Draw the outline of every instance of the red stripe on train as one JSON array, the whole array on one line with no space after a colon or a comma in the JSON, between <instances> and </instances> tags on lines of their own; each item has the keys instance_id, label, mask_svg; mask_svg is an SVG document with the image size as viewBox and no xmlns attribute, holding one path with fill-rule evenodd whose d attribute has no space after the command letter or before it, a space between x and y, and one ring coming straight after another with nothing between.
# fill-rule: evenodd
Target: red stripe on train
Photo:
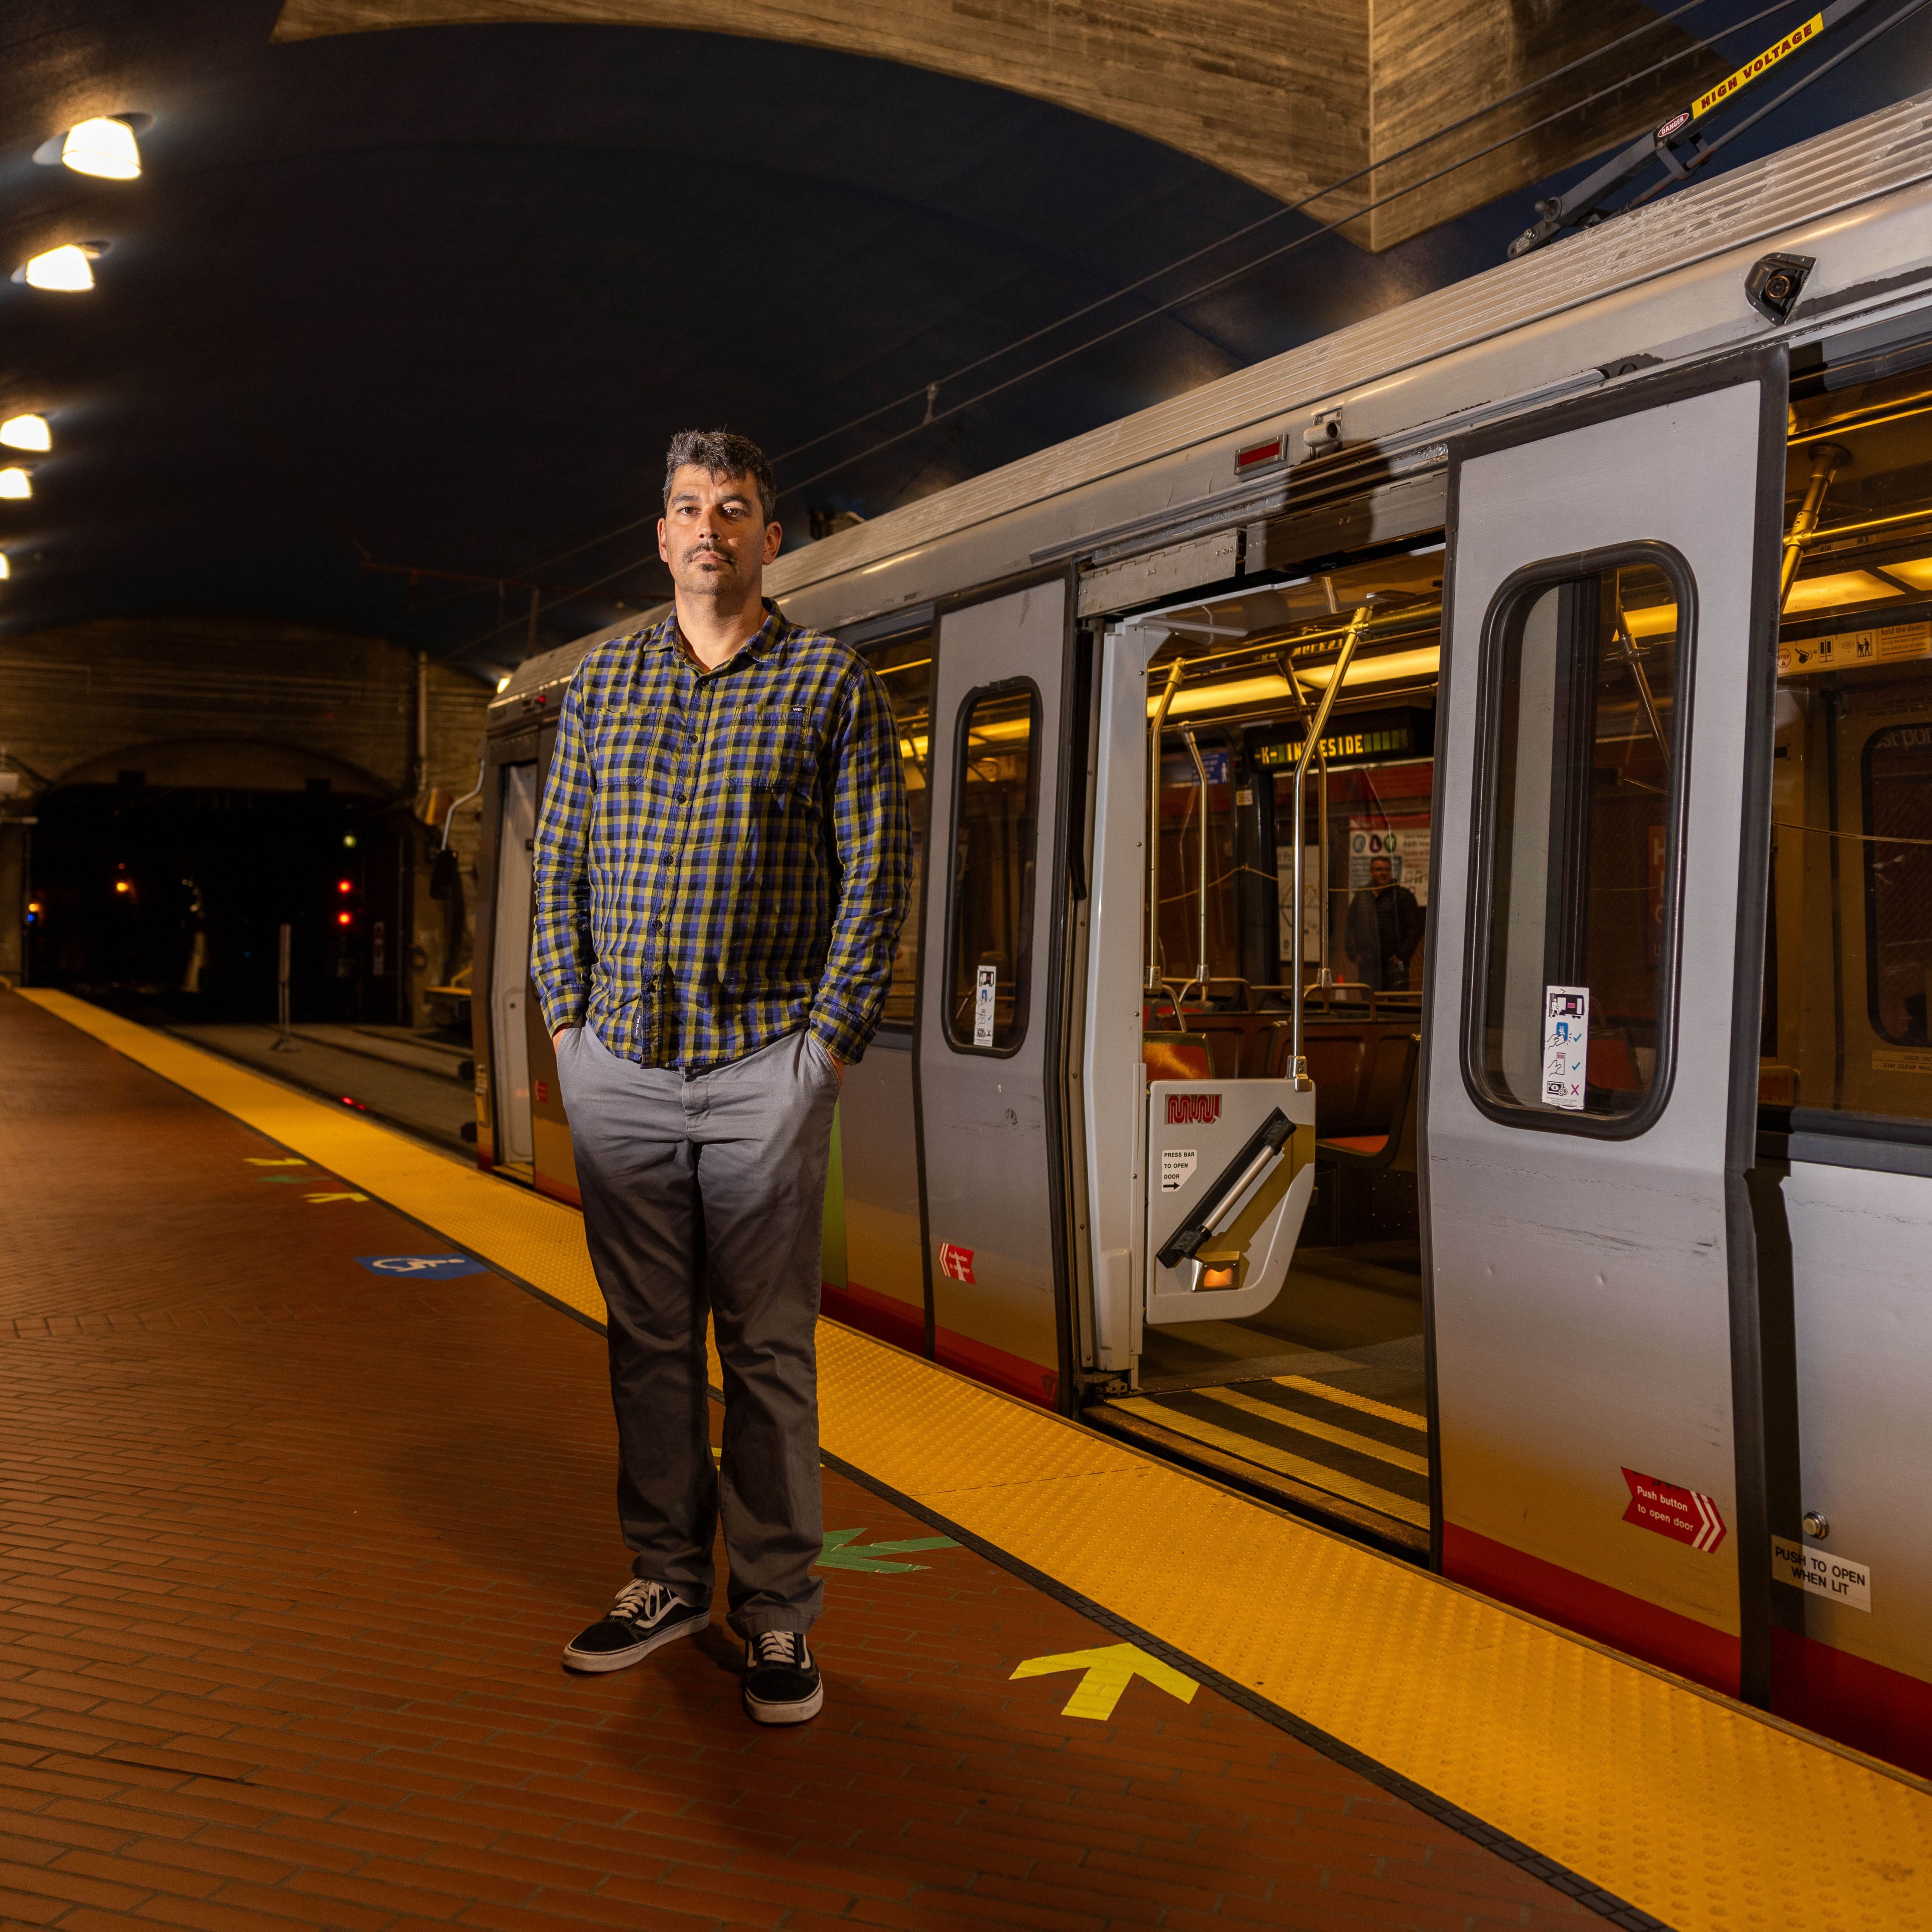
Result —
<instances>
[{"instance_id":1,"label":"red stripe on train","mask_svg":"<svg viewBox=\"0 0 1932 1932\"><path fill-rule=\"evenodd\" d=\"M1443 1543L1444 1574L1454 1581L1733 1697L1740 1688L1741 1646L1736 1636L1446 1522Z\"/></svg>"}]
</instances>

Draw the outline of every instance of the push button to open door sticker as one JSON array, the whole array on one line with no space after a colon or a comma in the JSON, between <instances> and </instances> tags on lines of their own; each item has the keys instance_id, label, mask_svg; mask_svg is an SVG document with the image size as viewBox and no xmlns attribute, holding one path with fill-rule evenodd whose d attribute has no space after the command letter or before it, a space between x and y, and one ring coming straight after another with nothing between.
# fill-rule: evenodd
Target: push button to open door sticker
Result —
<instances>
[{"instance_id":1,"label":"push button to open door sticker","mask_svg":"<svg viewBox=\"0 0 1932 1932\"><path fill-rule=\"evenodd\" d=\"M1584 1108L1590 994L1587 987L1546 986L1542 1068L1542 1098L1550 1106L1580 1111Z\"/></svg>"}]
</instances>

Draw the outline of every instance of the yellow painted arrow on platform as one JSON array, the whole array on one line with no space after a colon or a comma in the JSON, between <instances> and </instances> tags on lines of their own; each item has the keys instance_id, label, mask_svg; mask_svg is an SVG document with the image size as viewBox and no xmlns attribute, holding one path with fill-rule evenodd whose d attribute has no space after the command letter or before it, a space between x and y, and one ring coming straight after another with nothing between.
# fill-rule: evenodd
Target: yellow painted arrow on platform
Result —
<instances>
[{"instance_id":1,"label":"yellow painted arrow on platform","mask_svg":"<svg viewBox=\"0 0 1932 1932\"><path fill-rule=\"evenodd\" d=\"M1140 1676L1184 1703L1191 1702L1198 1686L1192 1681L1138 1647L1125 1643L1036 1658L1022 1661L1011 1673L1011 1680L1079 1670L1086 1673L1062 1708L1061 1714L1096 1720L1108 1719L1133 1676Z\"/></svg>"},{"instance_id":2,"label":"yellow painted arrow on platform","mask_svg":"<svg viewBox=\"0 0 1932 1932\"><path fill-rule=\"evenodd\" d=\"M247 1164L266 1167L274 1166L304 1166L309 1163L300 1157L247 1157Z\"/></svg>"},{"instance_id":3,"label":"yellow painted arrow on platform","mask_svg":"<svg viewBox=\"0 0 1932 1932\"><path fill-rule=\"evenodd\" d=\"M370 1197L364 1192L351 1191L310 1193L304 1198L310 1202L322 1203L333 1202L368 1202Z\"/></svg>"}]
</instances>

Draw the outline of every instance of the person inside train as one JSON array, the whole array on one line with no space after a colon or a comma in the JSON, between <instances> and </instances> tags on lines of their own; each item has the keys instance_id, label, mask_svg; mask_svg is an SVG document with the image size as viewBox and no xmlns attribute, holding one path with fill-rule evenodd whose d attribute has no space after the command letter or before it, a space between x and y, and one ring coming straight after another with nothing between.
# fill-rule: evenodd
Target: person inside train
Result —
<instances>
[{"instance_id":1,"label":"person inside train","mask_svg":"<svg viewBox=\"0 0 1932 1932\"><path fill-rule=\"evenodd\" d=\"M821 1225L833 1113L845 1067L860 1058L878 1022L908 897L910 825L895 722L879 680L846 644L784 619L761 588L781 542L771 468L754 444L728 433L685 431L669 446L658 540L675 586L671 615L589 652L566 693L535 843L532 975L556 1047L593 1268L604 1299L619 1451L618 1514L634 1570L608 1612L566 1646L566 1666L589 1672L620 1670L706 1623L713 1588L712 1538L721 1513L729 1565L728 1622L746 1643L744 1708L761 1724L803 1722L821 1708L823 1687L807 1636L823 1600L812 1567L822 1553L814 1330L820 1301ZM722 1461L710 1449L704 1324L710 1313L725 1394Z\"/></svg>"},{"instance_id":2,"label":"person inside train","mask_svg":"<svg viewBox=\"0 0 1932 1932\"><path fill-rule=\"evenodd\" d=\"M1353 895L1347 915L1344 944L1362 982L1377 991L1401 990L1408 987L1410 962L1423 940L1425 915L1412 891L1394 882L1393 863L1388 856L1378 854L1370 860L1370 885Z\"/></svg>"}]
</instances>

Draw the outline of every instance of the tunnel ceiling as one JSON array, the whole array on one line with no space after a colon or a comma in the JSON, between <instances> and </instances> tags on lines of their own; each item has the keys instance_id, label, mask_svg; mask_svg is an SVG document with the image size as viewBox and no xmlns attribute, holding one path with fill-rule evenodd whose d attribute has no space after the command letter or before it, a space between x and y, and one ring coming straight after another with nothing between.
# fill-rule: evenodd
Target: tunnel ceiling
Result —
<instances>
[{"instance_id":1,"label":"tunnel ceiling","mask_svg":"<svg viewBox=\"0 0 1932 1932\"><path fill-rule=\"evenodd\" d=\"M669 14L639 0L494 0L488 22L450 25L483 9L344 0L14 0L0 20L0 201L11 268L60 244L103 243L91 292L56 294L0 279L0 416L39 411L53 429L27 502L0 502L0 636L112 615L252 616L388 637L488 674L662 594L650 526L662 448L676 428L724 423L757 437L780 462L788 544L840 512L871 515L1492 264L1528 212L1525 170L1549 178L1762 38L1761 26L1710 52L1666 25L1635 44L1676 66L1525 141L1325 236L1300 214L1013 355L1006 345L1262 217L1351 154L1390 155L1390 128L1427 130L1468 111L1476 73L1493 97L1650 17L1634 0L1568 10L1545 0L1251 0L1232 10L1170 0L1165 36L1141 33L1132 5L1105 13L1114 43L1072 34L1064 8L991 6L977 56L938 45L952 8L826 0L816 45L786 26L802 8L767 9L771 38L623 23ZM1861 56L1738 158L1911 91L1932 77L1924 33ZM106 182L33 160L44 142L90 115L142 114L141 178ZM1310 238L1297 251L1029 378L1033 364L1282 242ZM994 358L939 392L939 407L998 392L868 455L872 444L919 423L918 404L821 442L843 423L984 356ZM1124 108L1105 69L1140 58L1176 98L1190 86L1192 127ZM1199 78L1209 16L1254 35L1222 100ZM1267 20L1304 49L1318 27L1360 60L1266 64ZM1442 157L1459 160L1534 117L1525 105L1451 139ZM1428 155L1377 170L1378 195L1439 164ZM1027 80L1028 59L1087 65L1078 81ZM1562 79L1538 114L1604 77L1602 68ZM1760 10L1707 0L1708 32ZM1262 117L1280 116L1274 172ZM1029 54L1020 26L1049 28Z\"/></svg>"}]
</instances>

